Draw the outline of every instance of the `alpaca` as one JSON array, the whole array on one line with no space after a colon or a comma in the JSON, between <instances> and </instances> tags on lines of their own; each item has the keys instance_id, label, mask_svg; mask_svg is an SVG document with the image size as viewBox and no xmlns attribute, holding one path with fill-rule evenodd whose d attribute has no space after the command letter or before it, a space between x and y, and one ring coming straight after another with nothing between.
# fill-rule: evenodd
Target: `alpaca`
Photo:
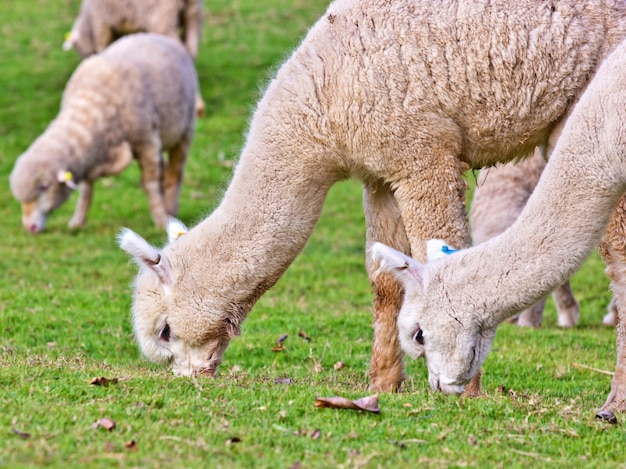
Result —
<instances>
[{"instance_id":1,"label":"alpaca","mask_svg":"<svg viewBox=\"0 0 626 469\"><path fill-rule=\"evenodd\" d=\"M519 162L512 162L494 167L482 169L479 173L473 195L469 219L473 244L479 244L501 233L516 220L538 182L546 163L543 154L543 149L538 147L530 158ZM557 310L558 318L557 324L562 327L574 327L579 321L579 306L572 292L569 279L551 293ZM528 327L541 327L546 297L511 319L518 325Z\"/></svg>"},{"instance_id":2,"label":"alpaca","mask_svg":"<svg viewBox=\"0 0 626 469\"><path fill-rule=\"evenodd\" d=\"M193 58L196 58L202 30L202 0L82 0L79 14L74 23L63 45L64 50L75 48L79 55L83 58L102 51L116 39L123 35L139 32L151 32L165 35L182 43Z\"/></svg>"},{"instance_id":3,"label":"alpaca","mask_svg":"<svg viewBox=\"0 0 626 469\"><path fill-rule=\"evenodd\" d=\"M269 84L254 113L240 158L229 186L216 210L186 233L159 250L128 229L119 236L120 246L136 258L140 268L135 284L133 319L135 335L143 353L152 360L171 363L174 373L214 375L230 340L240 333L241 325L258 298L277 281L303 248L318 220L327 191L336 182L351 177L362 180L367 242L380 241L423 261L427 239L440 238L460 249L469 246L463 173L466 169L521 158L540 145L552 145L566 117L601 62L626 34L626 4L585 0L540 1L416 0L335 0ZM374 338L370 368L371 387L383 391L397 390L404 379L403 360L397 330L397 318L403 299L403 286L390 274L373 276L377 266L367 254L366 265L374 293Z\"/></svg>"},{"instance_id":4,"label":"alpaca","mask_svg":"<svg viewBox=\"0 0 626 469\"><path fill-rule=\"evenodd\" d=\"M626 411L626 315L623 310L626 288L626 159L626 41L605 60L568 119L541 178L517 221L504 233L478 245L424 265L381 243L372 244L371 251L382 272L390 272L400 280L405 290L405 300L398 319L400 341L405 352L413 356L425 354L431 388L450 394L460 394L485 361L498 324L518 311L532 304L566 279L581 265L598 242L601 254L607 264L618 314L617 365L607 400L597 413L598 418L617 423L615 413Z\"/></svg>"},{"instance_id":5,"label":"alpaca","mask_svg":"<svg viewBox=\"0 0 626 469\"><path fill-rule=\"evenodd\" d=\"M188 150L194 133L197 78L192 59L178 42L159 34L141 33L123 38L101 53L83 61L72 75L65 89L59 113L46 129L17 160L10 177L11 192L22 204L22 223L29 232L37 233L44 229L48 215L66 201L74 189L79 189L79 196L70 227L84 226L93 193L93 183L97 178L122 172L136 156L142 170L142 185L149 199L153 219L158 226L166 226L169 216L177 214L179 192ZM169 161L165 164L162 155L163 150L169 152Z\"/></svg>"}]
</instances>

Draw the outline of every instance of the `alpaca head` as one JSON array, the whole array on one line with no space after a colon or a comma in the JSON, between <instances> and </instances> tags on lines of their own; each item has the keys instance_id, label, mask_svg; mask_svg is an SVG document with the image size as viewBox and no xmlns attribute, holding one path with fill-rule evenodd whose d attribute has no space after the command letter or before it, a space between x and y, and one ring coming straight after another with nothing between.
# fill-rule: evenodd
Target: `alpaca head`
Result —
<instances>
[{"instance_id":1,"label":"alpaca head","mask_svg":"<svg viewBox=\"0 0 626 469\"><path fill-rule=\"evenodd\" d=\"M10 176L10 186L15 197L22 205L22 224L32 234L39 233L44 229L46 221L49 215L69 198L73 190L77 188L71 172L64 169L57 169L54 164L48 162L35 166L26 160L18 160Z\"/></svg>"},{"instance_id":2,"label":"alpaca head","mask_svg":"<svg viewBox=\"0 0 626 469\"><path fill-rule=\"evenodd\" d=\"M213 376L231 339L240 333L240 315L232 303L219 297L203 294L196 289L198 282L188 281L198 275L172 253L172 247L188 230L179 220L171 220L167 228L169 243L161 250L150 245L141 237L129 229L124 229L118 237L120 247L133 256L140 268L135 284L133 307L133 325L135 336L144 355L155 363L172 363L172 371L177 375L204 375Z\"/></svg>"},{"instance_id":3,"label":"alpaca head","mask_svg":"<svg viewBox=\"0 0 626 469\"><path fill-rule=\"evenodd\" d=\"M447 248L442 241L434 240L428 244L429 263L425 265L381 243L374 243L371 248L373 259L379 263L379 272L392 272L404 287L404 300L398 319L398 328L400 344L404 352L413 358L425 356L428 369L430 386L447 394L461 394L466 384L477 374L489 351L491 343L495 335L495 326L486 325L479 314L468 310L464 311L455 310L437 272L437 258L454 251Z\"/></svg>"}]
</instances>

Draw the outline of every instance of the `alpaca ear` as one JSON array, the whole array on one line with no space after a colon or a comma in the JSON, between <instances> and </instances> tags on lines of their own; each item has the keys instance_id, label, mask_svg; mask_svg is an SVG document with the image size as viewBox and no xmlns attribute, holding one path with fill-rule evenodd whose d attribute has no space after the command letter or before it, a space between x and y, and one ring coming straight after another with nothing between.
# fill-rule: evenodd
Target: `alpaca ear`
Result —
<instances>
[{"instance_id":1,"label":"alpaca ear","mask_svg":"<svg viewBox=\"0 0 626 469\"><path fill-rule=\"evenodd\" d=\"M188 228L180 221L174 218L170 218L167 225L168 242L171 243L175 240L179 238L188 232Z\"/></svg>"},{"instance_id":2,"label":"alpaca ear","mask_svg":"<svg viewBox=\"0 0 626 469\"><path fill-rule=\"evenodd\" d=\"M65 40L62 47L64 51L68 51L78 42L79 38L79 34L73 29L69 32L65 34Z\"/></svg>"},{"instance_id":3,"label":"alpaca ear","mask_svg":"<svg viewBox=\"0 0 626 469\"><path fill-rule=\"evenodd\" d=\"M440 239L432 239L427 242L426 246L427 254L428 263L446 256L458 251L458 250L451 247L444 241Z\"/></svg>"},{"instance_id":4,"label":"alpaca ear","mask_svg":"<svg viewBox=\"0 0 626 469\"><path fill-rule=\"evenodd\" d=\"M140 236L128 228L124 228L120 233L117 238L118 243L121 248L128 253L133 256L134 260L141 266L146 267L154 272L158 277L161 283L168 292L171 282L170 268L166 258L160 254L161 252L149 244Z\"/></svg>"},{"instance_id":5,"label":"alpaca ear","mask_svg":"<svg viewBox=\"0 0 626 469\"><path fill-rule=\"evenodd\" d=\"M390 272L396 276L403 284L405 288L410 285L417 286L422 288L424 284L424 279L426 271L426 267L410 257L382 243L376 242L371 246L370 251L373 259L379 263L379 267L376 273L385 272Z\"/></svg>"},{"instance_id":6,"label":"alpaca ear","mask_svg":"<svg viewBox=\"0 0 626 469\"><path fill-rule=\"evenodd\" d=\"M74 190L77 189L77 185L74 181L73 179L73 175L70 171L64 170L59 170L57 174L57 181L62 184L64 184L70 188Z\"/></svg>"}]
</instances>

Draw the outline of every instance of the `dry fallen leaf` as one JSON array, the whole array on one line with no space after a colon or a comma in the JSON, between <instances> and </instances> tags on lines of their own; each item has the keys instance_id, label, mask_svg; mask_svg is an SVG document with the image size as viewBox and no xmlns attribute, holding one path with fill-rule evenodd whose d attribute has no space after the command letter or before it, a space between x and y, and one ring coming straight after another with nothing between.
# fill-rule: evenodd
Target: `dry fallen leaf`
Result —
<instances>
[{"instance_id":1,"label":"dry fallen leaf","mask_svg":"<svg viewBox=\"0 0 626 469\"><path fill-rule=\"evenodd\" d=\"M282 334L276 342L277 346L273 347L272 350L274 352L279 352L283 351L283 343L288 337L288 335L286 334Z\"/></svg>"},{"instance_id":2,"label":"dry fallen leaf","mask_svg":"<svg viewBox=\"0 0 626 469\"><path fill-rule=\"evenodd\" d=\"M311 342L312 340L312 338L307 335L304 331L299 331L298 334L298 336L302 338L308 342Z\"/></svg>"},{"instance_id":3,"label":"dry fallen leaf","mask_svg":"<svg viewBox=\"0 0 626 469\"><path fill-rule=\"evenodd\" d=\"M30 433L24 432L15 428L12 428L12 432L18 436L23 439L27 439L31 438L31 434Z\"/></svg>"},{"instance_id":4,"label":"dry fallen leaf","mask_svg":"<svg viewBox=\"0 0 626 469\"><path fill-rule=\"evenodd\" d=\"M380 413L380 409L378 403L378 394L368 396L354 401L344 397L338 396L326 398L316 398L315 407L321 407L339 409L362 410L374 413Z\"/></svg>"},{"instance_id":5,"label":"dry fallen leaf","mask_svg":"<svg viewBox=\"0 0 626 469\"><path fill-rule=\"evenodd\" d=\"M339 361L338 362L334 364L333 368L336 370L340 370L345 367L345 364L343 362Z\"/></svg>"},{"instance_id":6,"label":"dry fallen leaf","mask_svg":"<svg viewBox=\"0 0 626 469\"><path fill-rule=\"evenodd\" d=\"M319 439L321 436L321 431L320 429L316 429L311 436L312 439Z\"/></svg>"},{"instance_id":7,"label":"dry fallen leaf","mask_svg":"<svg viewBox=\"0 0 626 469\"><path fill-rule=\"evenodd\" d=\"M116 427L116 423L111 419L105 417L98 420L92 424L92 427L96 429L100 427L104 428L110 432Z\"/></svg>"},{"instance_id":8,"label":"dry fallen leaf","mask_svg":"<svg viewBox=\"0 0 626 469\"><path fill-rule=\"evenodd\" d=\"M274 382L276 384L291 384L291 379L287 377L283 378L275 379Z\"/></svg>"},{"instance_id":9,"label":"dry fallen leaf","mask_svg":"<svg viewBox=\"0 0 626 469\"><path fill-rule=\"evenodd\" d=\"M235 443L240 443L242 440L238 437L235 436L228 439L225 444L228 446L229 446Z\"/></svg>"},{"instance_id":10,"label":"dry fallen leaf","mask_svg":"<svg viewBox=\"0 0 626 469\"><path fill-rule=\"evenodd\" d=\"M118 382L118 378L114 378L110 379L105 377L99 376L101 377L95 377L90 381L89 385L94 385L106 387L112 384L117 384Z\"/></svg>"},{"instance_id":11,"label":"dry fallen leaf","mask_svg":"<svg viewBox=\"0 0 626 469\"><path fill-rule=\"evenodd\" d=\"M127 442L124 445L126 448L132 451L137 451L138 449L137 445L135 441L136 440L131 440Z\"/></svg>"}]
</instances>

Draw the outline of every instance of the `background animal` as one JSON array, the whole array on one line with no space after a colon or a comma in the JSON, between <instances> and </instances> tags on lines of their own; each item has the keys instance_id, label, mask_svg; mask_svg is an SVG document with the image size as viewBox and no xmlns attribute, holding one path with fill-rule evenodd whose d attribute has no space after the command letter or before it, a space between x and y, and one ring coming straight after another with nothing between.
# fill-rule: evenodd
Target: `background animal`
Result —
<instances>
[{"instance_id":1,"label":"background animal","mask_svg":"<svg viewBox=\"0 0 626 469\"><path fill-rule=\"evenodd\" d=\"M608 398L596 416L612 423L617 423L616 413L626 411L626 317L624 313L626 242L626 106L626 42L623 42L604 62L569 118L539 182L518 219L508 230L484 243L424 265L393 249L379 243L372 246L373 256L380 261L380 270L393 273L404 285L406 296L398 322L401 343L406 353L419 356L425 350L431 388L452 394L460 394L485 361L498 324L518 311L532 304L566 279L578 268L597 244L607 265L618 315L617 363Z\"/></svg>"},{"instance_id":2,"label":"background animal","mask_svg":"<svg viewBox=\"0 0 626 469\"><path fill-rule=\"evenodd\" d=\"M115 40L124 35L140 32L150 32L164 35L181 42L194 59L197 55L201 37L203 18L203 0L82 0L79 16L76 19L68 36L63 45L64 50L75 48L79 55L83 58L102 51ZM199 90L196 97L196 112L198 116L204 116L206 107Z\"/></svg>"},{"instance_id":3,"label":"background animal","mask_svg":"<svg viewBox=\"0 0 626 469\"><path fill-rule=\"evenodd\" d=\"M83 226L91 202L94 182L99 177L118 174L136 158L142 169L142 185L148 197L153 218L157 226L165 226L169 216L177 213L179 192L188 151L194 132L197 79L192 59L178 42L161 35L144 33L123 38L101 53L83 61L72 75L65 89L59 113L47 128L17 160L10 177L11 190L22 206L22 223L31 234L43 230L48 215L66 201L73 189L78 188L80 193L70 227ZM166 164L161 157L164 150L170 155Z\"/></svg>"},{"instance_id":4,"label":"background animal","mask_svg":"<svg viewBox=\"0 0 626 469\"><path fill-rule=\"evenodd\" d=\"M85 58L104 49L115 40L124 35L139 32L151 32L165 35L182 42L193 58L197 56L202 29L203 0L82 0L80 11L63 46L66 51L74 47L81 57Z\"/></svg>"},{"instance_id":5,"label":"background animal","mask_svg":"<svg viewBox=\"0 0 626 469\"><path fill-rule=\"evenodd\" d=\"M231 338L240 333L241 324L258 298L277 281L305 245L317 221L328 189L336 182L352 176L363 182L367 242L380 241L423 260L426 240L439 237L451 246L468 247L469 239L465 209L465 170L523 157L540 145L552 146L567 115L602 61L626 34L626 7L623 3L569 0L553 3L532 1L506 2L399 0L394 2L337 0L314 26L268 86L255 111L234 176L218 208L209 217L162 249L153 248L134 232L125 231L120 238L121 247L133 255L141 267L135 286L133 318L137 339L144 353L153 360L172 363L175 373L213 375ZM391 274L373 275L379 266L368 254L367 265L374 293L374 339L370 375L373 389L397 390L404 378L403 356L398 342L397 316L403 300L403 287Z\"/></svg>"}]
</instances>

